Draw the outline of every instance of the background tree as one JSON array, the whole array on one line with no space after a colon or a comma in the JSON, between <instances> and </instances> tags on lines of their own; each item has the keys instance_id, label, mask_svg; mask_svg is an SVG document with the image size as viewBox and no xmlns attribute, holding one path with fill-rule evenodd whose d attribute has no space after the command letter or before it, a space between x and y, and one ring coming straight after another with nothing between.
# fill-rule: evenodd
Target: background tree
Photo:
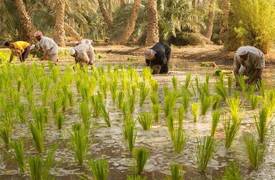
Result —
<instances>
[{"instance_id":1,"label":"background tree","mask_svg":"<svg viewBox=\"0 0 275 180\"><path fill-rule=\"evenodd\" d=\"M61 46L65 46L65 27L64 23L65 13L65 7L66 5L65 0L56 0L55 11L56 9L55 17L56 17L55 21L55 25L54 29L55 29L54 35L54 39L60 47Z\"/></svg>"},{"instance_id":2,"label":"background tree","mask_svg":"<svg viewBox=\"0 0 275 180\"><path fill-rule=\"evenodd\" d=\"M155 0L148 0L147 9L147 19L148 23L147 28L146 45L151 45L159 41L159 31L158 18L157 1Z\"/></svg>"}]
</instances>

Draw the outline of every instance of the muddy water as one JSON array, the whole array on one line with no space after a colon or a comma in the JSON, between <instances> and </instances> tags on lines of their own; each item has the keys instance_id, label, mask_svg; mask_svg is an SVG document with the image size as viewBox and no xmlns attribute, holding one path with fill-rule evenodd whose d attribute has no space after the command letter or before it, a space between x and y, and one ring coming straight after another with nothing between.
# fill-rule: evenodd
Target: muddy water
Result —
<instances>
[{"instance_id":1,"label":"muddy water","mask_svg":"<svg viewBox=\"0 0 275 180\"><path fill-rule=\"evenodd\" d=\"M146 164L144 174L148 180L161 180L170 175L169 166L172 163L178 163L182 165L185 172L185 179L189 180L220 179L228 162L235 160L240 164L242 173L245 179L270 180L275 179L275 136L274 129L275 125L274 120L269 134L267 152L264 162L258 171L253 171L249 169L248 161L244 149L244 144L241 137L242 133L247 131L252 132L256 131L253 125L255 111L251 111L248 107L244 106L242 109L242 116L243 120L241 128L231 149L227 152L224 147L224 134L222 122L218 127L216 137L217 142L215 155L209 164L206 174L200 174L196 168L196 161L195 156L197 141L202 136L209 135L211 127L211 112L208 112L206 116L200 118L197 123L193 122L190 112L187 113L184 123L184 127L187 137L187 142L183 152L179 154L174 153L168 130L165 124L164 114L161 113L160 123L155 123L150 131L145 132L137 122L137 133L136 147L147 147L150 151L150 158ZM122 114L113 104L109 97L106 103L111 116L112 128L106 128L103 119L92 119L94 125L90 134L90 144L87 159L98 158L104 158L108 160L110 167L110 180L125 180L126 176L133 173L134 162L130 155L123 139L122 130ZM63 130L59 132L53 123L46 128L46 145L49 147L54 144L58 145L55 157L55 164L50 173L57 179L63 180L86 179L91 179L91 174L87 166L81 167L76 165L70 143L70 133L72 124L81 120L78 115L78 107L74 107L69 110L67 114ZM171 77L176 76L182 83L187 73L192 73L193 77L197 76L203 81L206 74L212 75L214 71L210 68L202 68L198 63L192 62L177 63L177 65L173 64L171 68L172 72L167 75L157 75L154 77L160 84L160 89L165 85L171 86ZM29 179L27 176L23 177L18 174L16 163L13 159L11 152L5 152L2 146L0 146L0 179L7 180ZM18 124L13 135L13 138L23 137L25 142L26 154L30 155L35 153L35 148L31 145L32 141L28 126ZM275 87L275 73L272 66L266 69L264 76L269 87ZM126 64L137 67L139 70L143 67L140 63L136 63L129 61L122 63L118 61L112 62L104 61L97 64L104 67L107 64ZM141 112L147 111L150 106L148 97L145 105L141 108L136 104L135 118ZM62 61L62 65L72 64L72 60ZM225 69L230 69L230 66L220 66ZM137 61L141 62L141 58L137 57Z\"/></svg>"}]
</instances>

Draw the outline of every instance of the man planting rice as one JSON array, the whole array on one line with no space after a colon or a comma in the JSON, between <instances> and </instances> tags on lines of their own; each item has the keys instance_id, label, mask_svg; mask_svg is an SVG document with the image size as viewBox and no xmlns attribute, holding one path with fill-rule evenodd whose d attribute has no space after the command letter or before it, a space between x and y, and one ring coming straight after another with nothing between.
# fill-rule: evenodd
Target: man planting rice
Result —
<instances>
[{"instance_id":1,"label":"man planting rice","mask_svg":"<svg viewBox=\"0 0 275 180\"><path fill-rule=\"evenodd\" d=\"M9 62L13 62L11 61L14 59L14 55L15 56L19 57L20 62L24 62L28 57L29 54L31 50L31 46L30 43L23 41L21 41L11 42L8 41L4 43L4 46L8 47L11 51L11 53L10 57Z\"/></svg>"},{"instance_id":2,"label":"man planting rice","mask_svg":"<svg viewBox=\"0 0 275 180\"><path fill-rule=\"evenodd\" d=\"M265 60L264 53L260 50L254 47L250 46L243 46L238 49L235 54L234 59L233 69L235 77L238 78L243 75L249 77L246 81L247 84L257 84L261 82L263 69L265 68Z\"/></svg>"},{"instance_id":3,"label":"man planting rice","mask_svg":"<svg viewBox=\"0 0 275 180\"><path fill-rule=\"evenodd\" d=\"M58 62L58 46L53 39L52 39L48 37L44 36L42 32L39 31L35 33L35 37L38 42L35 46L43 52L43 56L42 60L51 60L55 63Z\"/></svg>"},{"instance_id":4,"label":"man planting rice","mask_svg":"<svg viewBox=\"0 0 275 180\"><path fill-rule=\"evenodd\" d=\"M168 46L160 42L156 44L151 48L146 50L144 54L145 56L147 66L149 66L152 70L154 75L155 74L163 74L168 73L169 70L168 65L170 59L171 53L171 48Z\"/></svg>"},{"instance_id":5,"label":"man planting rice","mask_svg":"<svg viewBox=\"0 0 275 180\"><path fill-rule=\"evenodd\" d=\"M76 64L80 64L82 67L85 64L89 65L93 65L93 64L95 60L95 54L94 49L92 45L92 41L90 40L84 39L80 41L75 47L71 48L70 52L71 56L75 58L75 60Z\"/></svg>"}]
</instances>

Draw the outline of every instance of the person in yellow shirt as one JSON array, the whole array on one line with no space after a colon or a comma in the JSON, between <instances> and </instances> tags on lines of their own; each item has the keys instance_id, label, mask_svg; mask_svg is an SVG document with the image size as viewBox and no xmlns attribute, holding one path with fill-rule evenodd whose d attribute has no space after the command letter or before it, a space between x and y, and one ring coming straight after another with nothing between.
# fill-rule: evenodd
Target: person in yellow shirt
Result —
<instances>
[{"instance_id":1,"label":"person in yellow shirt","mask_svg":"<svg viewBox=\"0 0 275 180\"><path fill-rule=\"evenodd\" d=\"M13 62L12 61L14 57L15 56L19 57L20 62L24 62L28 57L29 54L31 50L31 44L27 42L23 41L10 42L6 41L4 45L9 48L10 48L11 52L11 54L9 62Z\"/></svg>"}]
</instances>

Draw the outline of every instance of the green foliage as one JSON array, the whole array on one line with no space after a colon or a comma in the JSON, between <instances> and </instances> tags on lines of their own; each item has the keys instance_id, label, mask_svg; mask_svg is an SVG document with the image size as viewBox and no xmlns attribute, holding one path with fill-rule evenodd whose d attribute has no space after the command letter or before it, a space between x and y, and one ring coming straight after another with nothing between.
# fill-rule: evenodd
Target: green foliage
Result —
<instances>
[{"instance_id":1,"label":"green foliage","mask_svg":"<svg viewBox=\"0 0 275 180\"><path fill-rule=\"evenodd\" d=\"M128 115L124 117L124 122L123 131L124 139L127 141L128 147L130 151L131 153L133 149L135 144L137 134L135 126L135 122L134 121L130 115Z\"/></svg>"},{"instance_id":2,"label":"green foliage","mask_svg":"<svg viewBox=\"0 0 275 180\"><path fill-rule=\"evenodd\" d=\"M199 114L199 103L193 103L191 107L191 109L193 117L194 122L197 122Z\"/></svg>"},{"instance_id":3,"label":"green foliage","mask_svg":"<svg viewBox=\"0 0 275 180\"><path fill-rule=\"evenodd\" d=\"M106 180L108 179L109 167L108 162L106 160L100 159L98 160L91 160L89 163L90 168L93 174L94 179L97 180Z\"/></svg>"},{"instance_id":4,"label":"green foliage","mask_svg":"<svg viewBox=\"0 0 275 180\"><path fill-rule=\"evenodd\" d=\"M215 111L213 112L212 113L212 121L211 132L211 136L214 137L218 124L220 120L220 115L221 115L220 111Z\"/></svg>"},{"instance_id":5,"label":"green foliage","mask_svg":"<svg viewBox=\"0 0 275 180\"><path fill-rule=\"evenodd\" d=\"M243 178L241 174L239 164L238 166L236 162L232 162L226 167L222 180L242 180Z\"/></svg>"},{"instance_id":6,"label":"green foliage","mask_svg":"<svg viewBox=\"0 0 275 180\"><path fill-rule=\"evenodd\" d=\"M178 128L174 130L173 131L171 135L171 137L174 149L176 153L180 153L182 152L184 147L186 143L186 137L182 128Z\"/></svg>"},{"instance_id":7,"label":"green foliage","mask_svg":"<svg viewBox=\"0 0 275 180\"><path fill-rule=\"evenodd\" d=\"M152 106L153 111L153 115L155 122L159 122L159 117L160 119L159 115L160 117L160 105L158 104L153 104L153 108Z\"/></svg>"},{"instance_id":8,"label":"green foliage","mask_svg":"<svg viewBox=\"0 0 275 180\"><path fill-rule=\"evenodd\" d=\"M150 155L148 150L144 148L136 148L138 149L134 149L133 154L134 159L135 157L136 165L136 174L141 175L141 174L143 171L145 165Z\"/></svg>"},{"instance_id":9,"label":"green foliage","mask_svg":"<svg viewBox=\"0 0 275 180\"><path fill-rule=\"evenodd\" d=\"M268 107L264 107L260 110L259 115L258 119L255 115L255 123L259 139L260 144L261 143L265 143L266 137L266 135L268 131L269 126L268 111Z\"/></svg>"},{"instance_id":10,"label":"green foliage","mask_svg":"<svg viewBox=\"0 0 275 180\"><path fill-rule=\"evenodd\" d=\"M262 144L257 142L253 135L251 134L245 134L244 137L244 143L245 141L247 155L250 163L250 166L254 169L258 169L262 162L265 154L265 146Z\"/></svg>"},{"instance_id":11,"label":"green foliage","mask_svg":"<svg viewBox=\"0 0 275 180\"><path fill-rule=\"evenodd\" d=\"M236 26L238 33L238 29L243 29L244 33L241 35L244 40L246 44L250 44L260 48L265 52L267 52L271 46L272 40L274 40L275 30L274 17L275 19L275 9L274 11L275 2L272 0L241 0L243 1L237 0L232 0L231 2L232 12L239 20Z\"/></svg>"},{"instance_id":12,"label":"green foliage","mask_svg":"<svg viewBox=\"0 0 275 180\"><path fill-rule=\"evenodd\" d=\"M38 123L30 123L30 128L33 139L34 144L36 149L39 153L42 153L44 150L44 134L43 125L42 125Z\"/></svg>"},{"instance_id":13,"label":"green foliage","mask_svg":"<svg viewBox=\"0 0 275 180\"><path fill-rule=\"evenodd\" d=\"M8 149L9 149L11 138L11 132L12 130L10 126L11 125L7 125L3 123L1 128L0 129L0 137L4 143L7 150Z\"/></svg>"},{"instance_id":14,"label":"green foliage","mask_svg":"<svg viewBox=\"0 0 275 180\"><path fill-rule=\"evenodd\" d=\"M150 129L152 127L153 119L152 113L146 112L142 113L140 113L138 119L139 122L145 131Z\"/></svg>"},{"instance_id":15,"label":"green foliage","mask_svg":"<svg viewBox=\"0 0 275 180\"><path fill-rule=\"evenodd\" d=\"M183 174L184 176L184 174L181 166L177 164L174 164L170 165L171 178L168 179L171 180L183 180L184 178Z\"/></svg>"},{"instance_id":16,"label":"green foliage","mask_svg":"<svg viewBox=\"0 0 275 180\"><path fill-rule=\"evenodd\" d=\"M13 149L14 149L15 157L16 160L20 171L20 174L24 174L25 172L26 167L25 164L24 150L24 146L23 141L19 140L18 141L14 141L12 145Z\"/></svg>"},{"instance_id":17,"label":"green foliage","mask_svg":"<svg viewBox=\"0 0 275 180\"><path fill-rule=\"evenodd\" d=\"M65 116L64 116L63 112L59 112L55 115L55 119L56 123L58 129L61 130L63 126L65 120Z\"/></svg>"},{"instance_id":18,"label":"green foliage","mask_svg":"<svg viewBox=\"0 0 275 180\"><path fill-rule=\"evenodd\" d=\"M132 176L127 176L127 180L147 180L147 178L139 175L130 175Z\"/></svg>"},{"instance_id":19,"label":"green foliage","mask_svg":"<svg viewBox=\"0 0 275 180\"><path fill-rule=\"evenodd\" d=\"M228 92L225 86L224 81L224 77L223 75L219 77L219 81L217 82L215 87L216 91L217 94L223 98L224 101L227 97L229 95L227 94Z\"/></svg>"},{"instance_id":20,"label":"green foliage","mask_svg":"<svg viewBox=\"0 0 275 180\"><path fill-rule=\"evenodd\" d=\"M150 91L149 87L147 87L146 83L142 82L140 84L139 82L140 96L140 104L139 102L140 106L141 107L142 107L145 101L147 96L149 95Z\"/></svg>"},{"instance_id":21,"label":"green foliage","mask_svg":"<svg viewBox=\"0 0 275 180\"><path fill-rule=\"evenodd\" d=\"M249 99L251 106L252 109L255 110L259 104L259 102L261 98L259 96L255 95L251 95L250 94Z\"/></svg>"},{"instance_id":22,"label":"green foliage","mask_svg":"<svg viewBox=\"0 0 275 180\"><path fill-rule=\"evenodd\" d=\"M88 147L89 142L88 139L88 133L86 129L84 128L79 124L74 124L76 125L73 125L71 137L72 147L75 154L75 158L78 162L79 165L83 165L84 160L85 160Z\"/></svg>"},{"instance_id":23,"label":"green foliage","mask_svg":"<svg viewBox=\"0 0 275 180\"><path fill-rule=\"evenodd\" d=\"M202 95L200 96L200 100L201 106L200 104L201 111L201 115L206 115L206 114L208 110L211 106L212 101L212 97L205 94L206 95Z\"/></svg>"},{"instance_id":24,"label":"green foliage","mask_svg":"<svg viewBox=\"0 0 275 180\"><path fill-rule=\"evenodd\" d=\"M196 158L197 159L197 163L198 169L202 172L204 172L206 169L209 161L212 157L215 150L215 143L214 138L210 136L205 136L207 137L204 137L198 142Z\"/></svg>"}]
</instances>

